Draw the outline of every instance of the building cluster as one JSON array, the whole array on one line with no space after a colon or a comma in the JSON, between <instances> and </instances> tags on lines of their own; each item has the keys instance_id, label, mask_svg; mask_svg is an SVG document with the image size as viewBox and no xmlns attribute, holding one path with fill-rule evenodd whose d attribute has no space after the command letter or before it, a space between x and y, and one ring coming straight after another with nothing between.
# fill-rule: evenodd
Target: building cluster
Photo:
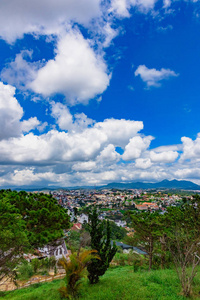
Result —
<instances>
[{"instance_id":1,"label":"building cluster","mask_svg":"<svg viewBox=\"0 0 200 300\"><path fill-rule=\"evenodd\" d=\"M58 190L50 192L55 199L57 199L58 203L70 211L82 210L94 205L98 206L99 209L112 216L113 212L120 214L120 211L132 208L132 209L143 210L149 210L153 211L158 210L165 210L169 206L173 205L174 206L179 205L182 200L182 197L178 195L173 195L166 194L159 192L151 192L140 190L111 190L107 189L103 190L88 190L81 189L79 190Z\"/></svg>"},{"instance_id":2,"label":"building cluster","mask_svg":"<svg viewBox=\"0 0 200 300\"><path fill-rule=\"evenodd\" d=\"M95 205L98 207L101 219L107 219L115 221L117 225L122 227L126 227L126 223L123 219L125 211L129 210L148 211L157 211L161 213L165 212L168 206L177 206L181 204L183 200L182 196L175 194L170 193L170 194L160 191L139 190L135 189L123 190L106 189L100 190L91 189L87 189L67 190L61 189L59 190L51 191L52 196L57 199L58 203L68 210L71 217L71 221L81 224L88 221L88 212L91 206ZM192 196L183 197L187 200L192 200Z\"/></svg>"}]
</instances>

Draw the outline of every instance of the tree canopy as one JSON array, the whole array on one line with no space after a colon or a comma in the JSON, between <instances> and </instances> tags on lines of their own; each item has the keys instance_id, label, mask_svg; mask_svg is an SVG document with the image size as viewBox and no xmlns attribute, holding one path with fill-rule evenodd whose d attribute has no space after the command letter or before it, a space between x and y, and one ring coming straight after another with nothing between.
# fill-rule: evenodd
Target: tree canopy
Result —
<instances>
[{"instance_id":1,"label":"tree canopy","mask_svg":"<svg viewBox=\"0 0 200 300\"><path fill-rule=\"evenodd\" d=\"M68 229L70 225L69 221L69 217L66 210L58 204L56 199L49 195L43 194L42 193L38 194L27 193L23 191L19 192L2 190L0 193L0 201L7 199L8 202L14 207L16 212L21 215L21 217L24 222L27 235L30 245L35 248L43 246L45 244L63 237L63 229Z\"/></svg>"},{"instance_id":2,"label":"tree canopy","mask_svg":"<svg viewBox=\"0 0 200 300\"><path fill-rule=\"evenodd\" d=\"M69 221L69 217L66 210L58 204L56 199L51 196L42 194L33 194L24 192L19 192L8 190L1 190L0 193L0 268L2 276L11 274L13 269L23 256L23 253L27 253L28 251L32 251L36 248L41 247L47 244L52 243L60 238L64 236L63 229L68 229L70 225Z\"/></svg>"}]
</instances>

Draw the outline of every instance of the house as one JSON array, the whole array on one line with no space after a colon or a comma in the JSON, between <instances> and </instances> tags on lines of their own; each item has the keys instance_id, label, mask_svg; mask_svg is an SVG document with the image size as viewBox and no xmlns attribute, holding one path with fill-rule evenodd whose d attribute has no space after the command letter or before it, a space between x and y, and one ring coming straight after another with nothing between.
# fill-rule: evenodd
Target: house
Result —
<instances>
[{"instance_id":1,"label":"house","mask_svg":"<svg viewBox=\"0 0 200 300\"><path fill-rule=\"evenodd\" d=\"M88 215L87 215L83 213L78 217L79 224L80 222L82 224L86 222L87 224L88 222Z\"/></svg>"},{"instance_id":2,"label":"house","mask_svg":"<svg viewBox=\"0 0 200 300\"><path fill-rule=\"evenodd\" d=\"M134 253L141 255L146 255L148 254L144 251L136 247L122 243L123 242L115 242L116 246L121 247L124 253L126 253L130 252L131 249ZM113 241L111 241L112 246L113 245Z\"/></svg>"},{"instance_id":3,"label":"house","mask_svg":"<svg viewBox=\"0 0 200 300\"><path fill-rule=\"evenodd\" d=\"M114 221L117 226L120 227L125 227L126 225L126 221L118 220L116 220Z\"/></svg>"},{"instance_id":4,"label":"house","mask_svg":"<svg viewBox=\"0 0 200 300\"><path fill-rule=\"evenodd\" d=\"M38 255L26 254L25 253L24 257L27 261L31 262L30 261L35 258L41 259L45 258L49 258L53 256L55 257L56 261L63 257L68 257L69 255L64 239L59 239L61 240L57 240L54 244L49 245L45 245L45 246L36 250L37 254Z\"/></svg>"},{"instance_id":5,"label":"house","mask_svg":"<svg viewBox=\"0 0 200 300\"><path fill-rule=\"evenodd\" d=\"M63 257L64 256L65 258L68 254L67 248L65 243L64 239L57 241L55 245L47 245L42 248L39 249L41 254L42 252L43 254L43 256L50 258L52 256L54 256L56 260L57 260Z\"/></svg>"},{"instance_id":6,"label":"house","mask_svg":"<svg viewBox=\"0 0 200 300\"><path fill-rule=\"evenodd\" d=\"M77 223L73 224L73 225L70 230L78 231L82 229L82 224L80 223Z\"/></svg>"}]
</instances>

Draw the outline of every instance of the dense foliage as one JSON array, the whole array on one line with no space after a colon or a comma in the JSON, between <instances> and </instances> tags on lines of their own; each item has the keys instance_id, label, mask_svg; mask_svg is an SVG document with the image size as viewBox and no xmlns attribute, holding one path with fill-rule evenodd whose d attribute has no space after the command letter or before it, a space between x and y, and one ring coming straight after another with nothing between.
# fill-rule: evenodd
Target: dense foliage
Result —
<instances>
[{"instance_id":1,"label":"dense foliage","mask_svg":"<svg viewBox=\"0 0 200 300\"><path fill-rule=\"evenodd\" d=\"M177 273L182 286L182 293L186 296L190 295L193 280L196 274L196 268L200 261L200 198L197 194L192 201L188 203L187 202L177 207L169 207L164 215L162 215L156 212L153 213L149 212L137 212L131 213L132 225L135 230L135 233L133 239L133 243L135 243L146 250L149 255L149 269L151 269L153 262L157 260L161 260L161 266L165 267L168 258L170 257L176 268Z\"/></svg>"},{"instance_id":2,"label":"dense foliage","mask_svg":"<svg viewBox=\"0 0 200 300\"><path fill-rule=\"evenodd\" d=\"M8 199L4 198L0 200L0 280L7 275L14 277L15 276L14 267L18 264L22 257L24 251L25 251L30 247L28 240L25 230L26 227L21 215L17 213L16 209L13 205L9 203Z\"/></svg>"},{"instance_id":3,"label":"dense foliage","mask_svg":"<svg viewBox=\"0 0 200 300\"><path fill-rule=\"evenodd\" d=\"M114 240L123 240L125 237L127 233L126 229L122 227L116 225L115 222L110 222L111 232L111 239Z\"/></svg>"},{"instance_id":4,"label":"dense foliage","mask_svg":"<svg viewBox=\"0 0 200 300\"><path fill-rule=\"evenodd\" d=\"M49 243L52 243L63 236L63 229L69 228L69 217L65 209L58 205L57 200L48 195L40 194L33 194L24 192L19 192L8 190L1 190L0 194L0 260L1 274L9 274L20 259L24 252L30 251Z\"/></svg>"},{"instance_id":5,"label":"dense foliage","mask_svg":"<svg viewBox=\"0 0 200 300\"><path fill-rule=\"evenodd\" d=\"M89 271L88 278L91 284L96 283L99 281L99 277L103 275L106 271L117 250L115 243L112 247L111 242L111 230L110 225L108 221L106 223L99 220L98 215L96 208L94 208L92 212L92 213L89 214L89 219L88 228L91 238L91 248L97 250L99 255L100 259L92 259L92 263L87 267L88 273Z\"/></svg>"}]
</instances>

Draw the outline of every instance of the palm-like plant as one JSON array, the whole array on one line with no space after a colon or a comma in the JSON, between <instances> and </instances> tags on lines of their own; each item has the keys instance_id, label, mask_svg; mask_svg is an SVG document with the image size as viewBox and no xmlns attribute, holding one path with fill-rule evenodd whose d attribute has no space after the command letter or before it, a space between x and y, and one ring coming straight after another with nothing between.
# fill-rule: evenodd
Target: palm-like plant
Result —
<instances>
[{"instance_id":1,"label":"palm-like plant","mask_svg":"<svg viewBox=\"0 0 200 300\"><path fill-rule=\"evenodd\" d=\"M72 254L68 260L64 257L59 260L58 263L61 266L65 269L66 275L65 280L66 278L66 287L63 287L59 289L60 292L63 297L67 297L68 299L72 299L76 296L78 291L80 287L81 281L85 274L85 270L86 268L90 263L92 259L100 259L98 255L96 250L85 250L85 251Z\"/></svg>"}]
</instances>

